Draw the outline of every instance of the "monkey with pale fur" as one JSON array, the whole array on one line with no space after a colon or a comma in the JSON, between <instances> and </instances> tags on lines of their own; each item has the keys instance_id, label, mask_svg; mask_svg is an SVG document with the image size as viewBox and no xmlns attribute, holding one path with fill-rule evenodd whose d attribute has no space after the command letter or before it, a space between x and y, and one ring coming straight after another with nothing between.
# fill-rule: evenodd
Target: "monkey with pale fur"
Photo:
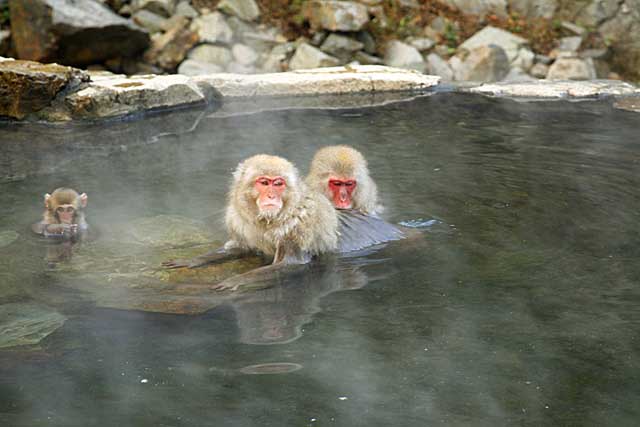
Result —
<instances>
[{"instance_id":1,"label":"monkey with pale fur","mask_svg":"<svg viewBox=\"0 0 640 427\"><path fill-rule=\"evenodd\" d=\"M88 197L86 193L79 194L73 189L60 187L56 189L52 194L45 194L44 199L45 210L41 221L32 225L32 230L36 233L48 237L76 238L80 236L88 230L88 225L85 218L84 209L87 207Z\"/></svg>"}]
</instances>

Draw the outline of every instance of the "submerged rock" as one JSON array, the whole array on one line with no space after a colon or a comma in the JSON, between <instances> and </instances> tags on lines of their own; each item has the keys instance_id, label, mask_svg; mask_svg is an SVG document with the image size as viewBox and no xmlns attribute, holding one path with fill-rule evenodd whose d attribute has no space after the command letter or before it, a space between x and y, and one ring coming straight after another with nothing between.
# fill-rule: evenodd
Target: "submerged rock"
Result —
<instances>
[{"instance_id":1,"label":"submerged rock","mask_svg":"<svg viewBox=\"0 0 640 427\"><path fill-rule=\"evenodd\" d=\"M18 233L12 230L6 230L4 231L0 231L0 248L2 248L8 246L18 239L19 235Z\"/></svg>"},{"instance_id":2,"label":"submerged rock","mask_svg":"<svg viewBox=\"0 0 640 427\"><path fill-rule=\"evenodd\" d=\"M75 88L85 81L89 80L89 75L80 70L55 64L42 64L31 61L13 60L15 61L0 61L0 116L6 116L21 119L31 113L39 111L48 106L62 90Z\"/></svg>"},{"instance_id":3,"label":"submerged rock","mask_svg":"<svg viewBox=\"0 0 640 427\"><path fill-rule=\"evenodd\" d=\"M130 21L119 16L98 1L94 0L75 1L71 0L11 0L10 5L12 37L15 48L20 58L44 62L58 61L65 64L82 66L100 62L117 56L132 57L147 47L150 40L147 32Z\"/></svg>"},{"instance_id":4,"label":"submerged rock","mask_svg":"<svg viewBox=\"0 0 640 427\"><path fill-rule=\"evenodd\" d=\"M37 344L64 324L66 320L65 316L45 306L32 303L9 303L0 305L0 348L5 348L26 345L33 345Z\"/></svg>"},{"instance_id":5,"label":"submerged rock","mask_svg":"<svg viewBox=\"0 0 640 427\"><path fill-rule=\"evenodd\" d=\"M635 96L631 96L618 99L614 104L614 107L619 109L636 112L640 112L640 93Z\"/></svg>"}]
</instances>

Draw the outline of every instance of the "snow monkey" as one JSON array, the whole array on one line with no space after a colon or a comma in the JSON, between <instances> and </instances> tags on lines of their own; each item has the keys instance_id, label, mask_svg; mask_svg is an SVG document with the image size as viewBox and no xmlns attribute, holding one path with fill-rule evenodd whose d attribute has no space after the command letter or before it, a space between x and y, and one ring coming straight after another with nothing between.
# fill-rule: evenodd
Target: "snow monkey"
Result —
<instances>
[{"instance_id":1,"label":"snow monkey","mask_svg":"<svg viewBox=\"0 0 640 427\"><path fill-rule=\"evenodd\" d=\"M337 209L352 209L368 215L376 215L382 212L382 208L378 203L377 186L370 176L366 160L360 152L348 146L342 145L323 147L316 153L312 161L306 181L311 188L327 197Z\"/></svg>"},{"instance_id":2,"label":"snow monkey","mask_svg":"<svg viewBox=\"0 0 640 427\"><path fill-rule=\"evenodd\" d=\"M87 231L88 225L85 219L84 209L87 205L88 197L86 193L79 194L73 189L60 187L56 189L52 194L45 194L44 199L45 210L41 221L32 225L32 229L35 233L43 235L46 237L59 237L73 239L77 238Z\"/></svg>"},{"instance_id":3,"label":"snow monkey","mask_svg":"<svg viewBox=\"0 0 640 427\"><path fill-rule=\"evenodd\" d=\"M273 258L272 264L232 278L218 285L217 289L237 289L252 278L263 278L283 266L308 263L314 256L338 250L338 221L336 212L327 199L320 194L310 190L302 179L293 164L283 158L269 155L256 155L241 162L236 168L229 193L225 220L229 239L221 249L186 261L182 260L168 261L162 264L169 268L194 267L226 259L238 257L248 253L260 253Z\"/></svg>"}]
</instances>

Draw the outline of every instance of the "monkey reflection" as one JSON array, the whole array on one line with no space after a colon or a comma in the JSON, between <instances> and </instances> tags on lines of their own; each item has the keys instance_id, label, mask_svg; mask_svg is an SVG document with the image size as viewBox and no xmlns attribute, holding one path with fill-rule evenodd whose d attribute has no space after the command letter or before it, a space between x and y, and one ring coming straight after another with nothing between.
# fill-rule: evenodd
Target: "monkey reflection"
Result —
<instances>
[{"instance_id":1,"label":"monkey reflection","mask_svg":"<svg viewBox=\"0 0 640 427\"><path fill-rule=\"evenodd\" d=\"M70 260L72 253L72 244L84 238L88 230L88 225L85 218L84 210L87 206L88 198L86 193L79 194L73 189L60 187L50 194L45 194L44 199L45 208L42 220L32 225L33 232L48 238L47 252L45 258L49 267L54 267L57 263Z\"/></svg>"},{"instance_id":2,"label":"monkey reflection","mask_svg":"<svg viewBox=\"0 0 640 427\"><path fill-rule=\"evenodd\" d=\"M243 294L233 301L232 306L235 310L240 334L240 341L247 344L265 345L270 344L282 344L294 341L302 335L302 327L311 320L313 315L320 311L319 302L322 298L334 292L363 288L370 280L362 268L363 264L350 260L336 259L332 262L313 265L299 274L293 274L277 286L250 293Z\"/></svg>"}]
</instances>

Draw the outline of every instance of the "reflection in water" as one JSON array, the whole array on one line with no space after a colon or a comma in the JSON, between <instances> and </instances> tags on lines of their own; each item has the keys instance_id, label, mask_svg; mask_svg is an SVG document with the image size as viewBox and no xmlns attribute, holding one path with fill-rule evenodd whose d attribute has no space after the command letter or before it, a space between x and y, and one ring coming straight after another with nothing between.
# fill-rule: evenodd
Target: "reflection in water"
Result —
<instances>
[{"instance_id":1,"label":"reflection in water","mask_svg":"<svg viewBox=\"0 0 640 427\"><path fill-rule=\"evenodd\" d=\"M303 425L528 425L617 426L638 424L640 304L640 229L640 148L636 142L640 115L612 109L609 102L518 102L467 95L439 94L417 100L373 109L285 111L193 118L178 114L156 120L74 128L2 127L0 214L4 239L0 240L0 305L38 308L38 312L66 320L38 330L47 336L36 345L0 349L0 424L13 426L166 425L298 426ZM260 151L288 157L304 171L314 152L322 146L350 143L366 155L390 221L436 218L440 223L415 230L420 236L348 259L324 260L267 289L225 298L194 283L175 287L157 279L153 267L172 254L189 249L154 240L157 220L140 237L141 219L164 215L207 223L207 242L225 240L222 218L229 175L240 160ZM41 192L62 185L81 187L94 197L89 215L102 230L130 230L109 235L118 245L98 250L109 238L73 248L73 258L49 272L43 262L46 249L21 233L40 216ZM297 365L304 369L278 375L244 375L241 368L267 364L265 369ZM140 309L166 309L167 298L175 298L175 314L144 312ZM127 309L106 309L117 290ZM144 287L149 274L154 286Z\"/></svg>"}]
</instances>

